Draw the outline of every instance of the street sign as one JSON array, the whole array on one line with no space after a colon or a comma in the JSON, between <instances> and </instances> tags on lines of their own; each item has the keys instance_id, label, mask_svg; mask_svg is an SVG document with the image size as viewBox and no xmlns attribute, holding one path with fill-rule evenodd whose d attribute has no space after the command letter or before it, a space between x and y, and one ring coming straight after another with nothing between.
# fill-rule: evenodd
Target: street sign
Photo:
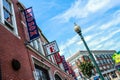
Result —
<instances>
[{"instance_id":1,"label":"street sign","mask_svg":"<svg viewBox=\"0 0 120 80\"><path fill-rule=\"evenodd\" d=\"M53 41L45 45L44 46L47 52L47 55L51 55L55 53L58 53L59 51L59 49L57 45L56 41Z\"/></svg>"}]
</instances>

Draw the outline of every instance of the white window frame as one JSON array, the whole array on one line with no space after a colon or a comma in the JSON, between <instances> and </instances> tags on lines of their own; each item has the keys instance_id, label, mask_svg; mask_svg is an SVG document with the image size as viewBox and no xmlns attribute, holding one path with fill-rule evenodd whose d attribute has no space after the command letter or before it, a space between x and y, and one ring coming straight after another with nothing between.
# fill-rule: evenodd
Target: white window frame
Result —
<instances>
[{"instance_id":1,"label":"white window frame","mask_svg":"<svg viewBox=\"0 0 120 80\"><path fill-rule=\"evenodd\" d=\"M75 69L74 70L75 73L79 73L79 69L77 68Z\"/></svg>"},{"instance_id":2,"label":"white window frame","mask_svg":"<svg viewBox=\"0 0 120 80\"><path fill-rule=\"evenodd\" d=\"M45 53L43 49L42 43L40 38L39 38L35 40L31 42L30 41L30 45L36 50L40 52L41 55L42 53L45 57Z\"/></svg>"},{"instance_id":3,"label":"white window frame","mask_svg":"<svg viewBox=\"0 0 120 80\"><path fill-rule=\"evenodd\" d=\"M10 25L12 28L13 26L13 30L12 30L5 24L4 13L3 4L3 0L0 0L0 16L1 20L0 18L0 24L1 24L8 30L17 36L18 36L18 32L17 27L15 14L13 5L11 1L12 0L6 0L10 2L9 3L11 4L11 9L12 13L11 11L12 15L12 23L13 25L12 26Z\"/></svg>"},{"instance_id":4,"label":"white window frame","mask_svg":"<svg viewBox=\"0 0 120 80\"><path fill-rule=\"evenodd\" d=\"M70 64L73 66L76 66L76 63L74 62Z\"/></svg>"}]
</instances>

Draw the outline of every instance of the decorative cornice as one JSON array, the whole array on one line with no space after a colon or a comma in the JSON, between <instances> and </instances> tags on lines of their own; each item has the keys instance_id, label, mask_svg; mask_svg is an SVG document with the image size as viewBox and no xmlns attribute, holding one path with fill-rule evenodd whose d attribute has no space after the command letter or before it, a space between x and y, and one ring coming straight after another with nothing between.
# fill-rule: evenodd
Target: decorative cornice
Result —
<instances>
[{"instance_id":1,"label":"decorative cornice","mask_svg":"<svg viewBox=\"0 0 120 80\"><path fill-rule=\"evenodd\" d=\"M89 55L88 52L89 51L84 50L80 50L73 55L67 59L68 62L73 60L74 59L78 56L83 55ZM104 52L108 52L106 53L111 52L117 52L114 50L91 50L92 53L97 54Z\"/></svg>"}]
</instances>

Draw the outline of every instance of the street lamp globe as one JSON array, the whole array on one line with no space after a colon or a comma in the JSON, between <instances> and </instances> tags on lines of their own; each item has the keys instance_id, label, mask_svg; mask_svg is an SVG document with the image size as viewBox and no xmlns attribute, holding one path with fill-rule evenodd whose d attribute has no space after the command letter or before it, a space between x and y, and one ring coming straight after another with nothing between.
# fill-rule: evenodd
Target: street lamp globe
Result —
<instances>
[{"instance_id":1,"label":"street lamp globe","mask_svg":"<svg viewBox=\"0 0 120 80\"><path fill-rule=\"evenodd\" d=\"M75 32L80 33L81 31L80 25L79 27L75 22L74 24L74 28Z\"/></svg>"}]
</instances>

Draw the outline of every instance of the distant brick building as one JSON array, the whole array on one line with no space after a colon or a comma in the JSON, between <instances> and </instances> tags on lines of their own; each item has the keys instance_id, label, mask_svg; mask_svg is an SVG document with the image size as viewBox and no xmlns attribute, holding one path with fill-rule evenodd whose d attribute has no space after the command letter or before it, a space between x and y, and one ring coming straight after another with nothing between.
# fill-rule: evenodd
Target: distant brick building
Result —
<instances>
[{"instance_id":1,"label":"distant brick building","mask_svg":"<svg viewBox=\"0 0 120 80\"><path fill-rule=\"evenodd\" d=\"M120 77L116 69L115 70L115 65L113 59L112 61L112 57L113 53L117 52L114 50L93 50L91 51L93 55L100 70L105 80L118 80ZM85 77L80 70L77 65L80 65L81 62L86 61L88 62L91 61L89 55L87 51L81 51L83 50L76 52L73 56L69 57L67 61L70 63L74 71L77 78L77 80L84 80ZM92 70L93 73L92 80L97 80L94 78L98 78L99 74L95 71L97 70L96 69Z\"/></svg>"},{"instance_id":2,"label":"distant brick building","mask_svg":"<svg viewBox=\"0 0 120 80\"><path fill-rule=\"evenodd\" d=\"M24 5L22 4L17 0L0 0L0 80L72 80L74 79L70 76L59 67L58 66L53 55L48 58L49 57L46 57L47 54L45 49L43 45L49 42L46 38L42 33L40 29L39 30L40 36L41 37L35 40L30 43L26 43L26 42L28 39L28 34L26 28L26 24L23 12L21 11L25 9Z\"/></svg>"}]
</instances>

